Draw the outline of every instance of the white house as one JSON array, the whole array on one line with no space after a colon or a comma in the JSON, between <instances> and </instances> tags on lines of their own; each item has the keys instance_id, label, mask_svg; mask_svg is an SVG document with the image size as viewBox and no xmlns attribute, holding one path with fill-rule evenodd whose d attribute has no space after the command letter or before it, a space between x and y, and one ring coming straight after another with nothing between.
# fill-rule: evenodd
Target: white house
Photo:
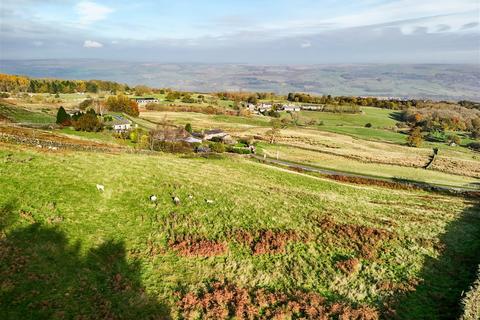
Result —
<instances>
[{"instance_id":1,"label":"white house","mask_svg":"<svg viewBox=\"0 0 480 320\"><path fill-rule=\"evenodd\" d=\"M135 98L134 100L140 105L145 105L151 103L157 103L160 101L156 98L147 97L144 97L140 98Z\"/></svg>"},{"instance_id":2,"label":"white house","mask_svg":"<svg viewBox=\"0 0 480 320\"><path fill-rule=\"evenodd\" d=\"M131 129L132 127L132 122L129 120L119 115L114 115L113 117L112 115L112 120L105 123L107 126L111 126L114 131L117 132L125 132Z\"/></svg>"},{"instance_id":3,"label":"white house","mask_svg":"<svg viewBox=\"0 0 480 320\"><path fill-rule=\"evenodd\" d=\"M304 110L318 111L316 110L323 110L324 107L320 105L304 105L300 107Z\"/></svg>"},{"instance_id":4,"label":"white house","mask_svg":"<svg viewBox=\"0 0 480 320\"><path fill-rule=\"evenodd\" d=\"M290 105L284 105L283 108L284 111L289 112L298 112L302 109L298 106Z\"/></svg>"}]
</instances>

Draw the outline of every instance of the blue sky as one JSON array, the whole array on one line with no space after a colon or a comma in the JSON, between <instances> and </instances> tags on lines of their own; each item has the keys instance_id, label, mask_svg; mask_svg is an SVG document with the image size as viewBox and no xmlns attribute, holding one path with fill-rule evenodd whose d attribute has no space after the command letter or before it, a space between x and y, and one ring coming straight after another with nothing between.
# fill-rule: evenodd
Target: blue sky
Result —
<instances>
[{"instance_id":1,"label":"blue sky","mask_svg":"<svg viewBox=\"0 0 480 320\"><path fill-rule=\"evenodd\" d=\"M478 0L362 0L350 1L328 0L203 0L137 1L1 0L0 5L1 10L0 33L0 59L60 58L94 58L139 61L229 63L289 63L296 64L319 63L480 63L480 12Z\"/></svg>"}]
</instances>

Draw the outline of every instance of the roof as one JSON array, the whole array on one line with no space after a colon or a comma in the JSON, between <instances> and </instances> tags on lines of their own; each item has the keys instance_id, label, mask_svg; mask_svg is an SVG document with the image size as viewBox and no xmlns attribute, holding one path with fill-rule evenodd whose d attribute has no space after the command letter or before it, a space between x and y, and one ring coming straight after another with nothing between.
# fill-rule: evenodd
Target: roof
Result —
<instances>
[{"instance_id":1,"label":"roof","mask_svg":"<svg viewBox=\"0 0 480 320\"><path fill-rule=\"evenodd\" d=\"M157 98L149 97L143 97L139 98L133 98L136 100L147 100L151 101L158 100Z\"/></svg>"},{"instance_id":2,"label":"roof","mask_svg":"<svg viewBox=\"0 0 480 320\"><path fill-rule=\"evenodd\" d=\"M131 124L131 121L119 115L112 115L110 116L114 119L111 121L107 121L106 124L111 125L122 125Z\"/></svg>"},{"instance_id":3,"label":"roof","mask_svg":"<svg viewBox=\"0 0 480 320\"><path fill-rule=\"evenodd\" d=\"M185 142L190 143L200 143L203 141L200 139L198 139L194 137L188 137L184 139Z\"/></svg>"},{"instance_id":4,"label":"roof","mask_svg":"<svg viewBox=\"0 0 480 320\"><path fill-rule=\"evenodd\" d=\"M209 134L207 135L216 134L225 134L227 133L220 129L211 129L213 130L208 130L204 131L204 134Z\"/></svg>"}]
</instances>

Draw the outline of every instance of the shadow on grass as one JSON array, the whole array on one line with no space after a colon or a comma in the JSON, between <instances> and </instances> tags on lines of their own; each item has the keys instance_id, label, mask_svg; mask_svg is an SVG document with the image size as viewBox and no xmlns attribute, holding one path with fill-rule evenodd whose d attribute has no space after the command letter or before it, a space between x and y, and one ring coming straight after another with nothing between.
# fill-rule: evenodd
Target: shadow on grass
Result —
<instances>
[{"instance_id":1,"label":"shadow on grass","mask_svg":"<svg viewBox=\"0 0 480 320\"><path fill-rule=\"evenodd\" d=\"M389 114L389 118L398 122L402 122L404 121L403 117L403 113L400 111L397 111L393 112Z\"/></svg>"},{"instance_id":2,"label":"shadow on grass","mask_svg":"<svg viewBox=\"0 0 480 320\"><path fill-rule=\"evenodd\" d=\"M438 258L427 257L420 275L423 281L414 291L398 298L395 308L397 319L458 319L462 309L461 298L475 280L480 260L480 204L478 200L475 205L465 210L459 218L448 225L445 232L440 239L445 247Z\"/></svg>"},{"instance_id":3,"label":"shadow on grass","mask_svg":"<svg viewBox=\"0 0 480 320\"><path fill-rule=\"evenodd\" d=\"M3 235L0 240L0 319L167 319L169 314L167 307L159 303L145 293L140 280L140 264L127 262L124 244L120 242L108 241L82 255L79 244L69 244L65 235L55 228L34 224L27 227L18 228ZM9 216L13 207L9 205L0 209L3 216Z\"/></svg>"}]
</instances>

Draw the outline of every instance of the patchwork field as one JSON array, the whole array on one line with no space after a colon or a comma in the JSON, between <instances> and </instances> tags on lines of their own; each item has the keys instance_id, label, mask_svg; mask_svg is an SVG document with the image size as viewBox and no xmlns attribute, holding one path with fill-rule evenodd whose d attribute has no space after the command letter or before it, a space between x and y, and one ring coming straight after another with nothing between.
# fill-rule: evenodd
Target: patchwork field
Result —
<instances>
[{"instance_id":1,"label":"patchwork field","mask_svg":"<svg viewBox=\"0 0 480 320\"><path fill-rule=\"evenodd\" d=\"M256 316L267 318L277 315L311 317L323 313L331 316L356 315L358 319L374 319L379 316L388 317L395 311L399 318L447 319L458 313L461 294L473 280L479 260L480 238L480 213L477 201L417 191L404 191L342 184L281 170L240 158L208 159L161 155L154 156L73 152L41 152L22 147L2 145L0 149L0 198L2 237L0 274L2 311L7 318L68 318L74 315L93 317L144 317L161 314L176 318L217 317L228 315ZM151 193L159 197L157 205L149 201ZM105 185L105 192L97 191L95 184ZM181 199L178 206L172 202L173 195Z\"/></svg>"},{"instance_id":2,"label":"patchwork field","mask_svg":"<svg viewBox=\"0 0 480 320\"><path fill-rule=\"evenodd\" d=\"M421 148L413 148L405 146L405 139L406 135L384 129L376 129L384 134L396 135L398 142L394 143L390 141L381 139L378 135L374 138L366 136L360 137L342 134L337 128L346 128L347 123L355 130L376 130L369 128L364 128L364 121L353 117L360 117L364 115L346 115L317 112L308 112L320 119L325 119L326 126L287 127L281 131L275 144L261 144L259 150L261 155L265 150L269 156L276 156L278 151L280 159L342 171L389 178L395 178L419 181L461 187L477 187L480 174L480 162L477 153L462 147L451 147L443 143L428 142ZM221 116L192 113L160 112L142 112L140 117L149 121L151 126L166 120L178 125L184 125L190 122L195 130L221 128L238 137L258 136L263 137L269 129L268 117L255 116L250 118L231 116ZM365 115L375 126L386 125L390 121L388 116L391 112L380 109L372 113L371 108L364 108L368 111ZM439 154L432 167L433 171L421 169L427 163L433 148L439 148Z\"/></svg>"}]
</instances>

